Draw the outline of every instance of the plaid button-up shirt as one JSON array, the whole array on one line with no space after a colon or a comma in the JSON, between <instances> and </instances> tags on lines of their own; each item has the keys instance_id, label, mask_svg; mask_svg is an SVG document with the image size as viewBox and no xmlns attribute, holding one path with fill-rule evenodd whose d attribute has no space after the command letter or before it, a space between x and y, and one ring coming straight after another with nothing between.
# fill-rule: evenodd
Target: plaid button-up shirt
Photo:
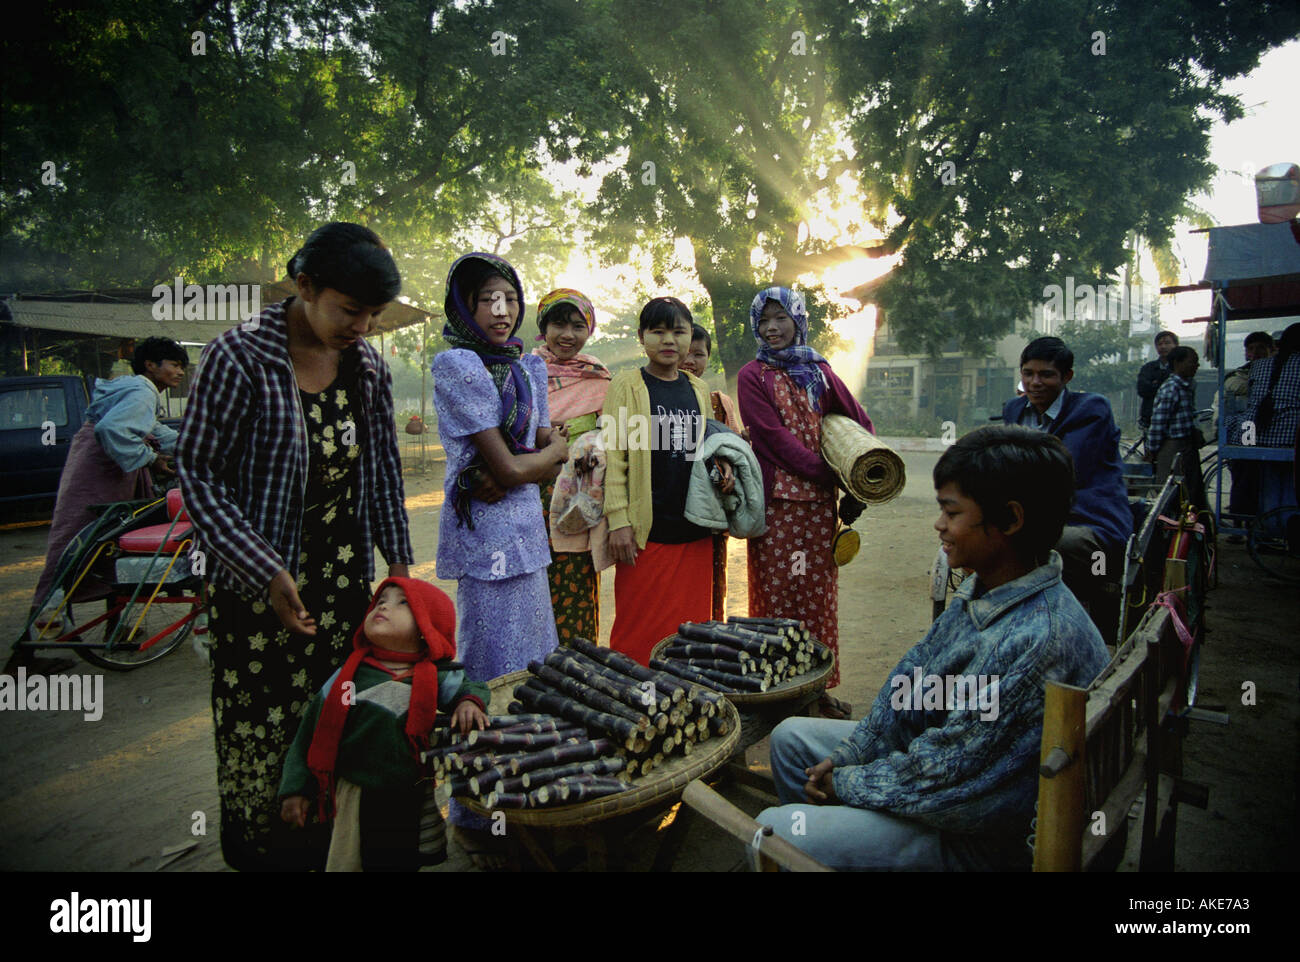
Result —
<instances>
[{"instance_id":1,"label":"plaid button-up shirt","mask_svg":"<svg viewBox=\"0 0 1300 962\"><path fill-rule=\"evenodd\" d=\"M1192 436L1195 425L1191 383L1172 371L1162 385L1156 395L1147 436L1147 450L1156 455L1165 441L1186 439Z\"/></svg>"},{"instance_id":2,"label":"plaid button-up shirt","mask_svg":"<svg viewBox=\"0 0 1300 962\"><path fill-rule=\"evenodd\" d=\"M306 426L288 346L286 300L262 310L255 331L237 327L225 332L204 349L177 443L177 468L186 508L193 522L210 581L225 587L249 589L263 597L270 581L282 568L297 576L309 455ZM361 414L356 436L363 449L359 464L356 517L368 578L374 579L373 547L376 543L389 564L412 562L389 371L374 347L359 339Z\"/></svg>"}]
</instances>

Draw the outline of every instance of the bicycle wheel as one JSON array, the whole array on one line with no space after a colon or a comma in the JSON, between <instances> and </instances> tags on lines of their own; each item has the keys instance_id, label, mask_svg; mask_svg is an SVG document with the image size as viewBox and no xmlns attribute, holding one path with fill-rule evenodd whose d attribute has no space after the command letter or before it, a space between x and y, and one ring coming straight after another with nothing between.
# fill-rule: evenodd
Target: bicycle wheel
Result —
<instances>
[{"instance_id":1,"label":"bicycle wheel","mask_svg":"<svg viewBox=\"0 0 1300 962\"><path fill-rule=\"evenodd\" d=\"M1272 575L1287 582L1300 583L1300 508L1293 505L1273 509L1258 516L1251 522L1247 536L1247 547L1251 557L1259 566Z\"/></svg>"},{"instance_id":2,"label":"bicycle wheel","mask_svg":"<svg viewBox=\"0 0 1300 962\"><path fill-rule=\"evenodd\" d=\"M161 659L184 641L193 629L193 618L180 625L175 625L198 609L197 597L192 604L155 602L146 608L146 594L132 605L91 627L79 637L80 642L97 642L97 647L76 649L78 654L89 663L112 671L128 671ZM104 614L108 607L129 600L128 595L102 601L78 605L74 618L75 623L87 623ZM156 637L157 641L145 648L141 647Z\"/></svg>"}]
</instances>

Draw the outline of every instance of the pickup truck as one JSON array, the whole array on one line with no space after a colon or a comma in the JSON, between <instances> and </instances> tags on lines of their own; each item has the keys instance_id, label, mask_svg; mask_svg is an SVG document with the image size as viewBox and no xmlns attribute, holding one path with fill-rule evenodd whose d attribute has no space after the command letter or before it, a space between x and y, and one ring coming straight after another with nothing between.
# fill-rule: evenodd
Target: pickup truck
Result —
<instances>
[{"instance_id":1,"label":"pickup truck","mask_svg":"<svg viewBox=\"0 0 1300 962\"><path fill-rule=\"evenodd\" d=\"M0 502L12 502L54 497L58 490L62 468L67 458L72 438L83 422L90 399L82 377L70 375L48 375L0 378ZM50 440L48 424L53 424L53 444L43 443Z\"/></svg>"},{"instance_id":2,"label":"pickup truck","mask_svg":"<svg viewBox=\"0 0 1300 962\"><path fill-rule=\"evenodd\" d=\"M90 400L85 381L76 375L0 377L0 504L51 499L56 496L72 438L82 425ZM164 423L179 429L180 418L165 418Z\"/></svg>"}]
</instances>

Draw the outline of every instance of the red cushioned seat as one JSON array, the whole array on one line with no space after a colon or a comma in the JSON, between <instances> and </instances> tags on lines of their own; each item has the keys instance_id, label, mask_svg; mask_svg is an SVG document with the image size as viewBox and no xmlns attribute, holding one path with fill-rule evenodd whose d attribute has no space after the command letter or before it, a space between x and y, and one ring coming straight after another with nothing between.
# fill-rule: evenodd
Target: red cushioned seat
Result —
<instances>
[{"instance_id":1,"label":"red cushioned seat","mask_svg":"<svg viewBox=\"0 0 1300 962\"><path fill-rule=\"evenodd\" d=\"M166 492L166 502L169 520L178 518L182 521L186 521L190 520L189 516L184 507L182 500L181 492L179 488L172 488Z\"/></svg>"},{"instance_id":2,"label":"red cushioned seat","mask_svg":"<svg viewBox=\"0 0 1300 962\"><path fill-rule=\"evenodd\" d=\"M187 521L179 521L173 528L170 522L146 527L127 533L119 537L118 545L124 552L139 554L152 554L158 549L159 543L166 539L161 553L170 554L176 551L191 531L193 525ZM171 536L167 537L170 528Z\"/></svg>"}]
</instances>

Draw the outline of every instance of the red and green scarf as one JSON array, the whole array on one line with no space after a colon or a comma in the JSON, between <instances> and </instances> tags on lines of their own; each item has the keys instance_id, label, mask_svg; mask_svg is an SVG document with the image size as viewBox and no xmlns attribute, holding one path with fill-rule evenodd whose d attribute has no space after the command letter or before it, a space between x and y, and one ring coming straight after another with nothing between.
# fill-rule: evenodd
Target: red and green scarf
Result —
<instances>
[{"instance_id":1,"label":"red and green scarf","mask_svg":"<svg viewBox=\"0 0 1300 962\"><path fill-rule=\"evenodd\" d=\"M353 637L354 649L338 673L323 703L307 756L308 767L317 778L320 791L319 813L322 821L334 817L335 768L348 710L355 699L355 686L348 687L363 662L391 661L411 664L413 668L412 688L405 732L415 755L428 750L430 733L436 717L438 698L438 661L455 657L455 610L451 599L436 586L418 579L389 577L378 586L366 613L373 609L382 591L391 584L401 588L405 594L425 647L416 653L392 651L372 645L364 634L364 618Z\"/></svg>"}]
</instances>

